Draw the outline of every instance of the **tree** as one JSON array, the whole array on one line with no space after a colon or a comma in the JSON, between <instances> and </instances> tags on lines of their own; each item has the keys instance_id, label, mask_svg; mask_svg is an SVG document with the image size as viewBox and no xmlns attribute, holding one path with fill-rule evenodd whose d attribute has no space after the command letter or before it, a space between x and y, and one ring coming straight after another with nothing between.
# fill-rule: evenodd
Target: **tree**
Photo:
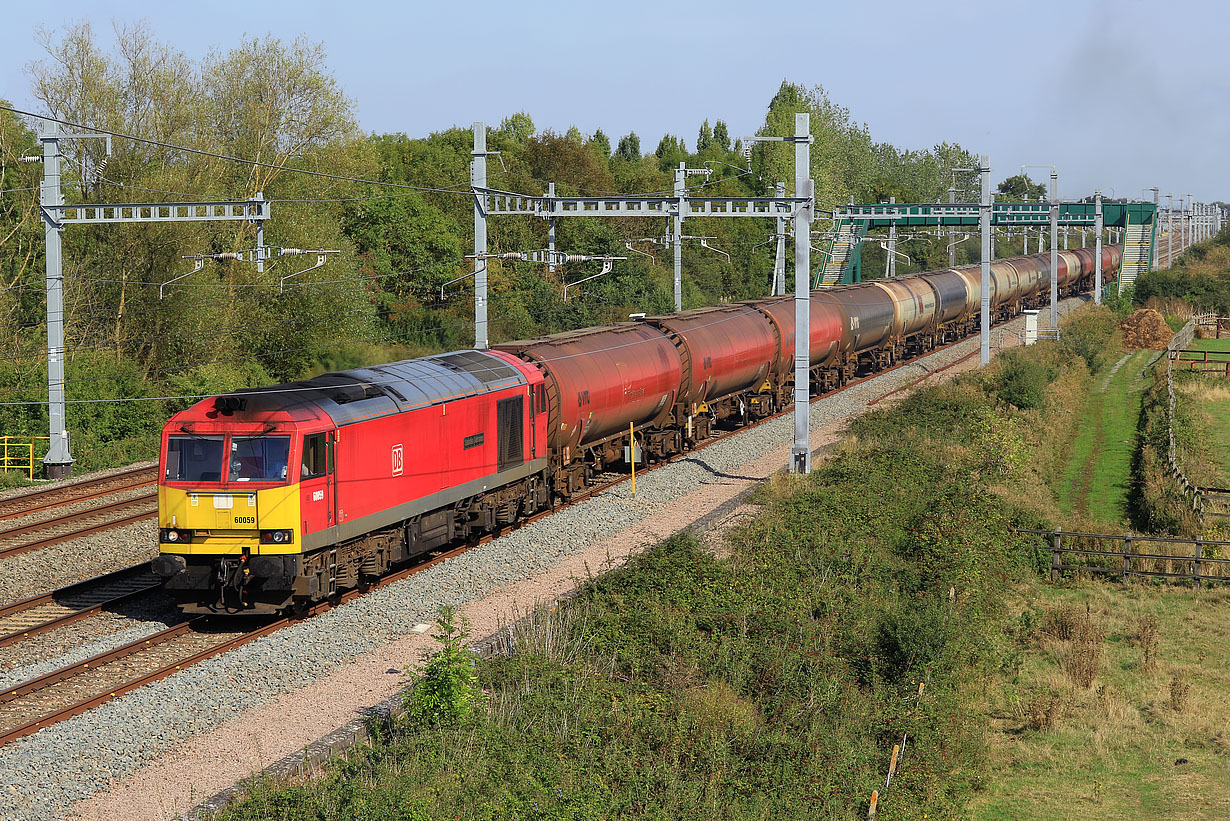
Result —
<instances>
[{"instance_id":1,"label":"tree","mask_svg":"<svg viewBox=\"0 0 1230 821\"><path fill-rule=\"evenodd\" d=\"M524 144L535 132L535 125L528 113L521 111L502 119L499 130L515 142Z\"/></svg>"},{"instance_id":2,"label":"tree","mask_svg":"<svg viewBox=\"0 0 1230 821\"><path fill-rule=\"evenodd\" d=\"M670 134L665 134L654 153L659 162L659 168L665 172L677 167L679 163L687 160L688 154L683 140Z\"/></svg>"},{"instance_id":3,"label":"tree","mask_svg":"<svg viewBox=\"0 0 1230 821\"><path fill-rule=\"evenodd\" d=\"M1019 174L1007 178L998 185L998 191L1002 199L1010 201L1022 201L1027 197L1032 200L1047 200L1047 193L1046 186L1040 183L1034 183L1028 175Z\"/></svg>"},{"instance_id":4,"label":"tree","mask_svg":"<svg viewBox=\"0 0 1230 821\"><path fill-rule=\"evenodd\" d=\"M599 128L594 133L590 141L590 145L604 158L609 158L611 155L611 145L609 137Z\"/></svg>"},{"instance_id":5,"label":"tree","mask_svg":"<svg viewBox=\"0 0 1230 821\"><path fill-rule=\"evenodd\" d=\"M696 146L696 150L698 154L702 154L713 145L714 135L707 118L703 123L699 131Z\"/></svg>"},{"instance_id":6,"label":"tree","mask_svg":"<svg viewBox=\"0 0 1230 821\"><path fill-rule=\"evenodd\" d=\"M323 47L305 40L249 39L230 51L213 51L197 64L154 40L143 26L117 27L114 53L101 50L88 23L41 36L50 59L30 67L35 93L52 115L212 153L251 158L268 165L238 162L117 138L105 174L100 174L102 141L66 141L65 197L70 202L93 199L172 198L240 199L261 192L269 199L283 199L266 231L266 242L273 246L338 249L320 272L300 279L280 293L269 285L303 267L301 259L273 260L260 275L250 263L213 264L191 284L217 286L178 289L170 300L160 300L158 284L185 270L182 254L246 250L255 245L255 226L242 222L92 226L65 232L65 271L72 279L66 293L71 374L73 350L95 347L106 338L118 357L128 356L161 374L213 359L255 355L277 378L296 378L315 361L317 351L351 334L371 335L372 306L349 241L342 233L341 204L328 202L361 193L355 184L292 173L289 168L318 170L342 176L365 176L372 172L375 157L360 137L350 102L327 71ZM269 316L294 317L276 323L256 319Z\"/></svg>"},{"instance_id":7,"label":"tree","mask_svg":"<svg viewBox=\"0 0 1230 821\"><path fill-rule=\"evenodd\" d=\"M615 155L629 162L635 162L641 159L640 139L634 131L619 139Z\"/></svg>"},{"instance_id":8,"label":"tree","mask_svg":"<svg viewBox=\"0 0 1230 821\"><path fill-rule=\"evenodd\" d=\"M713 130L713 143L724 152L729 152L731 148L727 125L724 121L719 119L715 123Z\"/></svg>"},{"instance_id":9,"label":"tree","mask_svg":"<svg viewBox=\"0 0 1230 821\"><path fill-rule=\"evenodd\" d=\"M875 173L871 139L866 127L853 122L848 110L831 102L823 88L818 85L810 89L784 81L769 106L764 125L758 133L768 136L789 136L794 134L796 113L809 112L811 133L814 138L811 154L811 176L815 180L816 207L829 208L846 201L852 195L864 201L870 194ZM762 179L769 181L786 181L788 191L792 189L795 177L793 165L794 149L789 143L757 143L752 150L753 171Z\"/></svg>"}]
</instances>

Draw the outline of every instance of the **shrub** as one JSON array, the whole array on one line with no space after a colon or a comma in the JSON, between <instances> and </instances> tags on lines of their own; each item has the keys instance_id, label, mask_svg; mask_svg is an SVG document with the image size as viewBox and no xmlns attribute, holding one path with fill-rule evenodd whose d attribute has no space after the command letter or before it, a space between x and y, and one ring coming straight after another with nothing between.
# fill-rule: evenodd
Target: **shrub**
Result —
<instances>
[{"instance_id":1,"label":"shrub","mask_svg":"<svg viewBox=\"0 0 1230 821\"><path fill-rule=\"evenodd\" d=\"M1070 356L1083 359L1091 372L1097 373L1106 363L1105 352L1109 349L1118 329L1118 318L1110 309L1103 306L1086 306L1082 309L1074 312L1061 323L1060 347Z\"/></svg>"},{"instance_id":2,"label":"shrub","mask_svg":"<svg viewBox=\"0 0 1230 821\"><path fill-rule=\"evenodd\" d=\"M911 671L927 669L938 659L949 639L948 621L945 606L936 601L898 601L896 605L883 614L877 627L875 638L875 648L880 664L881 675L886 681L899 682L906 680Z\"/></svg>"},{"instance_id":3,"label":"shrub","mask_svg":"<svg viewBox=\"0 0 1230 821\"><path fill-rule=\"evenodd\" d=\"M1041 408L1045 401L1047 385L1056 378L1057 373L1026 351L1021 349L1010 349L1000 354L1001 364L989 386L998 400L1024 410Z\"/></svg>"},{"instance_id":4,"label":"shrub","mask_svg":"<svg viewBox=\"0 0 1230 821\"><path fill-rule=\"evenodd\" d=\"M1088 689L1100 671L1103 652L1103 631L1094 624L1087 604L1084 614L1068 625L1071 635L1068 645L1062 654L1062 666L1074 685L1082 689Z\"/></svg>"},{"instance_id":5,"label":"shrub","mask_svg":"<svg viewBox=\"0 0 1230 821\"><path fill-rule=\"evenodd\" d=\"M455 724L471 717L482 696L477 680L474 659L464 645L469 635L464 619L459 627L456 623L453 607L445 606L440 611L435 623L438 631L432 636L440 645L439 649L425 658L427 663L421 677L412 686L406 696L407 715L414 723L432 726L446 726Z\"/></svg>"},{"instance_id":6,"label":"shrub","mask_svg":"<svg viewBox=\"0 0 1230 821\"><path fill-rule=\"evenodd\" d=\"M1182 713L1186 708L1191 688L1190 683L1180 674L1175 674L1170 684L1168 704L1175 713Z\"/></svg>"}]
</instances>

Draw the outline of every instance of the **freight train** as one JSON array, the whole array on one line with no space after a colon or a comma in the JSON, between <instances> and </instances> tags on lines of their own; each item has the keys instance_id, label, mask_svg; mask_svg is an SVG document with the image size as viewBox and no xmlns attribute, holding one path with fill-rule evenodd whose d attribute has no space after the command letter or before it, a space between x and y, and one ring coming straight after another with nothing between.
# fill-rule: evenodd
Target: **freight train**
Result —
<instances>
[{"instance_id":1,"label":"freight train","mask_svg":"<svg viewBox=\"0 0 1230 821\"><path fill-rule=\"evenodd\" d=\"M794 398L795 301L787 297L749 301L508 343L317 376L304 381L207 398L169 419L162 436L159 483L159 554L151 567L186 612L267 614L298 610L366 583L398 564L453 543L472 542L586 491L599 473L630 460L658 462L692 449L721 429L752 423L788 407ZM822 393L978 331L981 294L979 265L813 291L810 303L811 387ZM1049 298L1049 254L998 260L991 265L992 321L1004 321ZM1090 290L1094 273L1093 250L1060 251L1057 277L1062 297ZM1120 265L1120 247L1104 245L1102 267L1109 283Z\"/></svg>"}]
</instances>

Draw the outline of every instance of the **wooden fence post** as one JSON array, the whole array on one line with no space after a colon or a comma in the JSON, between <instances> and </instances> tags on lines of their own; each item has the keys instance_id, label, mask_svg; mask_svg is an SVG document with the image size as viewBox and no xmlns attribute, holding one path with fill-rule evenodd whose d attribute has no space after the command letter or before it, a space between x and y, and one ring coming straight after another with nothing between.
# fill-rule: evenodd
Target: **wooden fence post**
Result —
<instances>
[{"instance_id":1,"label":"wooden fence post","mask_svg":"<svg viewBox=\"0 0 1230 821\"><path fill-rule=\"evenodd\" d=\"M1202 583L1202 540L1198 538L1195 541L1193 568L1193 583L1195 588L1200 588Z\"/></svg>"},{"instance_id":2,"label":"wooden fence post","mask_svg":"<svg viewBox=\"0 0 1230 821\"><path fill-rule=\"evenodd\" d=\"M878 806L878 800L879 796L877 790L873 790L870 803L868 817L869 821L873 821L876 817Z\"/></svg>"},{"instance_id":3,"label":"wooden fence post","mask_svg":"<svg viewBox=\"0 0 1230 821\"><path fill-rule=\"evenodd\" d=\"M1129 528L1124 538L1123 559L1123 581L1126 582L1131 572L1131 555L1133 551L1133 534Z\"/></svg>"},{"instance_id":4,"label":"wooden fence post","mask_svg":"<svg viewBox=\"0 0 1230 821\"><path fill-rule=\"evenodd\" d=\"M1061 551L1060 553L1061 540L1060 531L1056 528L1052 540L1052 548L1051 581L1058 582L1060 578L1061 564Z\"/></svg>"}]
</instances>

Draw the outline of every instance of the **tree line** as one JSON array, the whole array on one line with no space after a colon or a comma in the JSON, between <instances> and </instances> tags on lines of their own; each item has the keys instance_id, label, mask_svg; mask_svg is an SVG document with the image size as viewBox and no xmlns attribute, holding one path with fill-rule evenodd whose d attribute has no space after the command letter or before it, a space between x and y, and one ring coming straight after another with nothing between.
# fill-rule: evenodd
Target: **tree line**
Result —
<instances>
[{"instance_id":1,"label":"tree line","mask_svg":"<svg viewBox=\"0 0 1230 821\"><path fill-rule=\"evenodd\" d=\"M108 158L101 140L63 140L65 201L72 203L241 200L260 194L272 203L264 241L272 247L336 249L325 266L277 287L278 280L307 266L313 257L275 257L261 274L247 261L212 261L159 296L159 285L193 269L192 255L246 251L256 246L255 226L244 222L74 226L63 231L69 398L130 400L150 396L187 397L303 377L323 370L472 345L472 207L468 172L473 135L466 125L422 135L363 133L354 106L328 68L323 44L256 37L193 61L140 26L116 25L116 47L104 50L88 22L40 35L48 57L29 68L33 95L51 117L144 139L115 138ZM488 128L488 186L538 196L553 182L558 195L671 192L678 163L712 172L688 182L715 197L769 195L780 180L793 195L793 145L756 142L749 156L719 116L700 124L694 139L666 133L651 152L640 136L540 129L527 112L513 112ZM556 267L508 261L489 263L492 340L513 339L671 310L671 252L651 242L624 243L669 234L664 219L558 219L556 247L569 253L630 257L562 301L562 284L596 272L596 262ZM792 135L795 112L810 112L817 215L813 262L827 249L825 212L847 201L939 201L955 179L962 200L975 197L975 177L951 171L977 163L973 154L952 142L917 151L879 142L822 88L783 82L767 107L758 135ZM33 121L0 111L0 403L46 400L42 227L37 205L41 165L18 160L41 151ZM685 222L685 234L708 236L729 258L693 244L685 246L683 275L685 308L767 295L773 263L773 220L694 219ZM134 455L114 442L142 441L182 400L69 405L69 430L88 430L88 445L102 462ZM547 224L538 218L515 216L489 220L489 246L492 253L546 248ZM7 435L45 432L46 406L0 404L0 430ZM945 243L920 236L902 243L916 270L946 264Z\"/></svg>"}]
</instances>

